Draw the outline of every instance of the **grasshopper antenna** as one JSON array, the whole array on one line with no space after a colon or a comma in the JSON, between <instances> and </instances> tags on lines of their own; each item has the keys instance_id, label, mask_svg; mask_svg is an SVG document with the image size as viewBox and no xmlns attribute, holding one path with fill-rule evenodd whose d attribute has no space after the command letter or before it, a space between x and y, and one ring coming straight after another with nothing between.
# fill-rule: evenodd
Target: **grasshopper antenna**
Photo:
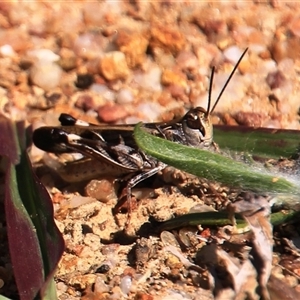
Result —
<instances>
[{"instance_id":1,"label":"grasshopper antenna","mask_svg":"<svg viewBox=\"0 0 300 300\"><path fill-rule=\"evenodd\" d=\"M245 50L234 67L234 68L231 73L227 80L226 80L225 84L222 89L215 103L210 112L209 113L209 109L207 113L207 114L211 114L213 112L217 105L222 95L229 83L231 79L238 67L243 58L248 50L248 48L245 49ZM209 93L208 108L210 107L211 89L212 79L210 85L209 89ZM213 75L214 68L213 67L212 74Z\"/></svg>"},{"instance_id":2,"label":"grasshopper antenna","mask_svg":"<svg viewBox=\"0 0 300 300\"><path fill-rule=\"evenodd\" d=\"M211 99L212 93L213 81L215 69L215 66L213 66L211 72L210 81L208 95L208 106L207 104L206 118L210 113Z\"/></svg>"}]
</instances>

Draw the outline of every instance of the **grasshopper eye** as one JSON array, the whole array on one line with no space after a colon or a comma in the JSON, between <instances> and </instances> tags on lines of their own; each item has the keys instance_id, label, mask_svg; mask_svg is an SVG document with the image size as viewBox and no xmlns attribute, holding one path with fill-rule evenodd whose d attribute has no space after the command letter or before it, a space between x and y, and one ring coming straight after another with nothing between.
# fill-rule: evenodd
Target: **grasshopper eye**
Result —
<instances>
[{"instance_id":1,"label":"grasshopper eye","mask_svg":"<svg viewBox=\"0 0 300 300\"><path fill-rule=\"evenodd\" d=\"M197 107L197 108L191 110L187 113L185 117L187 126L191 129L195 129L200 131L203 135L204 137L205 133L205 126L207 122L206 110L205 109L201 107Z\"/></svg>"},{"instance_id":2,"label":"grasshopper eye","mask_svg":"<svg viewBox=\"0 0 300 300\"><path fill-rule=\"evenodd\" d=\"M199 129L197 128L202 127L201 122L201 121L198 115L190 114L191 115L187 116L187 124L189 128L194 129Z\"/></svg>"}]
</instances>

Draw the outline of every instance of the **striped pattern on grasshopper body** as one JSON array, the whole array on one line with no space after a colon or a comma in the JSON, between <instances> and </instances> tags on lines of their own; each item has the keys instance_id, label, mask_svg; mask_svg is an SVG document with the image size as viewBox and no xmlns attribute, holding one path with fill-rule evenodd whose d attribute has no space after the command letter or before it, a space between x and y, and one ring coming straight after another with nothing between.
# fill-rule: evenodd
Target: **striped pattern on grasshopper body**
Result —
<instances>
[{"instance_id":1,"label":"striped pattern on grasshopper body","mask_svg":"<svg viewBox=\"0 0 300 300\"><path fill-rule=\"evenodd\" d=\"M44 151L59 154L71 152L76 153L81 153L84 158L71 164L67 164L64 172L66 181L78 181L90 179L102 175L109 175L117 178L121 178L125 176L129 178L126 189L128 206L130 212L131 189L140 182L162 170L166 165L140 150L134 141L133 134L134 125L99 125L91 124L78 120L67 114L62 114L59 119L62 125L58 127L41 127L34 131L33 136L33 141L36 146ZM175 142L194 147L200 148L209 149L213 143L213 127L210 119L210 115L214 110L230 80L247 50L246 49L234 68L215 102L214 106L210 110L214 67L212 70L209 90L208 105L207 109L200 107L190 109L183 117L169 122L161 123L148 123L144 124L144 128L150 133ZM75 166L80 169L80 167L89 164L93 165L91 174L86 170L84 179L76 173L77 176L72 176L71 168Z\"/></svg>"},{"instance_id":2,"label":"striped pattern on grasshopper body","mask_svg":"<svg viewBox=\"0 0 300 300\"><path fill-rule=\"evenodd\" d=\"M71 182L89 180L101 176L112 176L118 178L129 178L126 189L128 203L130 203L131 188L140 182L150 177L166 167L165 164L146 154L138 148L134 140L133 135L134 125L97 125L91 124L78 120L67 114L61 114L60 118L61 126L57 127L41 127L34 131L33 136L33 141L36 146L44 151L54 153L58 155L64 153L81 153L84 157L80 160L68 163L59 171L59 175L66 181ZM198 107L188 111L185 116L179 119L164 123L152 123L144 124L144 128L150 133L184 145L205 148L209 148L212 143L212 126L209 116L204 108Z\"/></svg>"}]
</instances>

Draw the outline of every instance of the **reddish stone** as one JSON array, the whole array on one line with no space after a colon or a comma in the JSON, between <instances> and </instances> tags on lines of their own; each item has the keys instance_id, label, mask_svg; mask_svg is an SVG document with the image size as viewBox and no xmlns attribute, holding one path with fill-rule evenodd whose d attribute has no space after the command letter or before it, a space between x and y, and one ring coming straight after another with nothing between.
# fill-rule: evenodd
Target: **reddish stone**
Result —
<instances>
[{"instance_id":1,"label":"reddish stone","mask_svg":"<svg viewBox=\"0 0 300 300\"><path fill-rule=\"evenodd\" d=\"M124 119L128 114L128 113L124 108L124 106L115 104L113 104L109 103L99 107L97 111L98 112L98 116L99 118L102 122L111 123L115 122L121 119Z\"/></svg>"}]
</instances>

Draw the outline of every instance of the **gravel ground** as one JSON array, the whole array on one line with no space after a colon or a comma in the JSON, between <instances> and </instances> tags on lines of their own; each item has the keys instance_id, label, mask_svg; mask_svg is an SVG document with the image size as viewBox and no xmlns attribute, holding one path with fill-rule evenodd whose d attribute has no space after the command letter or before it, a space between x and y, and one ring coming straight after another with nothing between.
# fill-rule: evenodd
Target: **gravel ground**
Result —
<instances>
[{"instance_id":1,"label":"gravel ground","mask_svg":"<svg viewBox=\"0 0 300 300\"><path fill-rule=\"evenodd\" d=\"M25 120L35 128L45 125L58 125L58 117L63 111L88 122L118 124L171 120L195 106L207 107L207 92L212 65L216 67L212 97L216 99L218 94L244 49L249 49L212 116L213 124L242 125L288 129L300 129L299 114L300 28L300 3L277 1L266 2L257 1L199 1L156 1L50 2L40 1L0 3L0 113L14 120ZM66 250L57 270L56 281L59 299L215 299L207 283L208 273L189 270L180 258L165 249L166 241L181 233L160 237L147 227L150 216L161 221L186 213L196 205L208 205L218 209L225 206L236 193L226 187L187 175L170 168L145 185L133 191L138 200L133 210L130 228L125 236L122 230L127 219L127 214L112 215L112 209L118 201L113 180L108 178L83 184L66 184L44 165L57 161L55 157L33 147L30 154L38 174L52 196L58 226L65 238ZM297 262L297 257L287 253L273 252L273 272L284 286L285 295L277 299L287 299L290 288L300 291ZM192 261L203 244L193 237L183 255ZM7 256L3 253L0 278L11 278L11 269ZM16 299L13 283L7 280L0 289L0 293ZM299 236L295 227L290 227L293 236ZM247 299L244 294L237 299ZM201 232L202 237L209 233Z\"/></svg>"}]
</instances>

